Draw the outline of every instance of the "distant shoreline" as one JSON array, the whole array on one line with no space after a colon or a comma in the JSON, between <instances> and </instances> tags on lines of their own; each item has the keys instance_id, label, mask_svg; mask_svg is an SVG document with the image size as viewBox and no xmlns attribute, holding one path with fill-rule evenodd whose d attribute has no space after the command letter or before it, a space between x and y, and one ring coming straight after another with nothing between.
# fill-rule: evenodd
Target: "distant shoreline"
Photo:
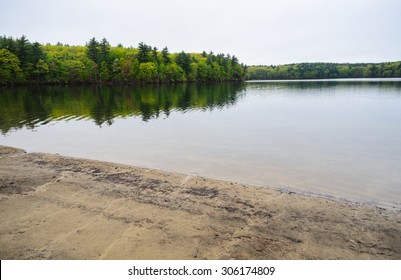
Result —
<instances>
[{"instance_id":1,"label":"distant shoreline","mask_svg":"<svg viewBox=\"0 0 401 280\"><path fill-rule=\"evenodd\" d=\"M285 79L271 80L273 79L267 80L249 80L243 81L248 83L257 82L337 82L335 81L342 82L364 82L364 81L368 82L372 81L373 82L401 82L401 77L393 77L391 78L338 78L318 79Z\"/></svg>"},{"instance_id":2,"label":"distant shoreline","mask_svg":"<svg viewBox=\"0 0 401 280\"><path fill-rule=\"evenodd\" d=\"M0 259L7 259L401 259L401 211L388 208L376 207L301 195L290 192L286 193L248 185L125 165L39 153L26 153L22 150L0 145Z\"/></svg>"},{"instance_id":3,"label":"distant shoreline","mask_svg":"<svg viewBox=\"0 0 401 280\"><path fill-rule=\"evenodd\" d=\"M247 79L252 80L292 80L297 79L301 80L308 79L339 79L362 78L401 78L401 61L397 61L395 62L371 63L298 63L281 65L259 66L248 66L247 71Z\"/></svg>"}]
</instances>

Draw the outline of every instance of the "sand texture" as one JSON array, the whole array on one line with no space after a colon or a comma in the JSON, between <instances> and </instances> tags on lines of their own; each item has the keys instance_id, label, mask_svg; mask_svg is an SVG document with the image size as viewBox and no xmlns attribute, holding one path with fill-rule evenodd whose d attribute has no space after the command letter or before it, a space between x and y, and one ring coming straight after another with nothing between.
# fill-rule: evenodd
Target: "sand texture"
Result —
<instances>
[{"instance_id":1,"label":"sand texture","mask_svg":"<svg viewBox=\"0 0 401 280\"><path fill-rule=\"evenodd\" d=\"M0 146L0 259L7 259L401 259L401 213L399 209L376 207L276 191L264 188L124 165L38 153L26 153L22 150Z\"/></svg>"}]
</instances>

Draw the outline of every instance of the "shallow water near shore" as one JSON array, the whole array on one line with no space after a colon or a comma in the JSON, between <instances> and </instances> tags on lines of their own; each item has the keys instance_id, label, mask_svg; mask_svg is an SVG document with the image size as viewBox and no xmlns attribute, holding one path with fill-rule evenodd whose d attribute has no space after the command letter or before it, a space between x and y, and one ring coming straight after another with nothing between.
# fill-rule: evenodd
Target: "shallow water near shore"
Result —
<instances>
[{"instance_id":1,"label":"shallow water near shore","mask_svg":"<svg viewBox=\"0 0 401 280\"><path fill-rule=\"evenodd\" d=\"M60 87L16 88L0 89L0 144L22 148L30 152L44 152L123 163L294 191L316 194L389 206L401 207L401 79L381 80L358 80L292 81L260 81L241 84L226 84L206 85L188 84L134 87Z\"/></svg>"}]
</instances>

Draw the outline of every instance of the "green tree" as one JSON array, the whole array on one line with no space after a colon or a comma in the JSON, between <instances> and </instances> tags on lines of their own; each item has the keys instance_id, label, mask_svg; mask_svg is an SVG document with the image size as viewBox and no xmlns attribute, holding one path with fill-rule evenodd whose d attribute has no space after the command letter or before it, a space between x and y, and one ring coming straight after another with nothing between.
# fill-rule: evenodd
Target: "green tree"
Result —
<instances>
[{"instance_id":1,"label":"green tree","mask_svg":"<svg viewBox=\"0 0 401 280\"><path fill-rule=\"evenodd\" d=\"M87 55L90 60L92 60L93 64L91 68L93 71L92 73L94 82L98 82L99 71L99 67L101 59L101 54L99 46L99 42L93 37L89 42L87 45Z\"/></svg>"},{"instance_id":2,"label":"green tree","mask_svg":"<svg viewBox=\"0 0 401 280\"><path fill-rule=\"evenodd\" d=\"M145 63L150 61L149 58L149 54L152 50L152 47L147 45L142 42L138 44L138 53L137 58L140 63Z\"/></svg>"},{"instance_id":3,"label":"green tree","mask_svg":"<svg viewBox=\"0 0 401 280\"><path fill-rule=\"evenodd\" d=\"M72 82L81 82L84 80L85 74L85 66L81 61L73 60L68 60L65 62L67 69L67 81Z\"/></svg>"},{"instance_id":4,"label":"green tree","mask_svg":"<svg viewBox=\"0 0 401 280\"><path fill-rule=\"evenodd\" d=\"M191 62L190 65L190 71L187 75L188 80L191 81L196 81L198 77L198 64L194 62Z\"/></svg>"},{"instance_id":5,"label":"green tree","mask_svg":"<svg viewBox=\"0 0 401 280\"><path fill-rule=\"evenodd\" d=\"M16 40L16 53L20 62L20 65L22 68L27 66L27 62L28 63L31 50L31 46L25 35L22 36L22 37Z\"/></svg>"},{"instance_id":6,"label":"green tree","mask_svg":"<svg viewBox=\"0 0 401 280\"><path fill-rule=\"evenodd\" d=\"M17 46L15 40L11 37L6 37L4 34L4 36L0 38L0 49L6 49L10 51L11 53L16 54L17 54Z\"/></svg>"},{"instance_id":7,"label":"green tree","mask_svg":"<svg viewBox=\"0 0 401 280\"><path fill-rule=\"evenodd\" d=\"M113 63L112 68L113 78L116 80L120 80L121 78L121 67L119 58L116 58Z\"/></svg>"},{"instance_id":8,"label":"green tree","mask_svg":"<svg viewBox=\"0 0 401 280\"><path fill-rule=\"evenodd\" d=\"M206 81L211 79L212 71L210 65L207 64L206 61L200 61L198 64L198 79L202 81Z\"/></svg>"},{"instance_id":9,"label":"green tree","mask_svg":"<svg viewBox=\"0 0 401 280\"><path fill-rule=\"evenodd\" d=\"M175 63L171 63L167 65L166 64L165 75L168 82L178 82L185 81L185 74L183 70L180 66Z\"/></svg>"},{"instance_id":10,"label":"green tree","mask_svg":"<svg viewBox=\"0 0 401 280\"><path fill-rule=\"evenodd\" d=\"M164 47L162 51L161 54L162 52L162 57L165 64L171 63L171 61L170 54L167 47L165 47L165 49Z\"/></svg>"},{"instance_id":11,"label":"green tree","mask_svg":"<svg viewBox=\"0 0 401 280\"><path fill-rule=\"evenodd\" d=\"M20 63L18 57L10 52L9 50L5 49L0 49L0 83L3 84L12 83L17 82L23 79L23 74L21 69L19 66Z\"/></svg>"},{"instance_id":12,"label":"green tree","mask_svg":"<svg viewBox=\"0 0 401 280\"><path fill-rule=\"evenodd\" d=\"M16 40L16 55L17 55L20 62L20 67L24 73L24 76L28 78L30 77L30 72L31 72L33 68L33 64L31 62L31 55L32 47L29 41L24 34L22 37Z\"/></svg>"},{"instance_id":13,"label":"green tree","mask_svg":"<svg viewBox=\"0 0 401 280\"><path fill-rule=\"evenodd\" d=\"M99 42L97 41L95 37L93 37L87 44L87 55L94 63L99 64L100 64L101 59L100 61L101 54L99 46Z\"/></svg>"},{"instance_id":14,"label":"green tree","mask_svg":"<svg viewBox=\"0 0 401 280\"><path fill-rule=\"evenodd\" d=\"M222 70L220 66L217 62L213 62L212 65L212 76L213 80L217 81L221 81L222 77Z\"/></svg>"},{"instance_id":15,"label":"green tree","mask_svg":"<svg viewBox=\"0 0 401 280\"><path fill-rule=\"evenodd\" d=\"M151 62L148 62L144 63L140 63L140 73L139 77L141 81L146 82L154 82L158 80L158 76L157 67L155 63Z\"/></svg>"},{"instance_id":16,"label":"green tree","mask_svg":"<svg viewBox=\"0 0 401 280\"><path fill-rule=\"evenodd\" d=\"M244 76L245 72L244 67L241 67L241 65L237 64L233 67L233 73L232 77L234 81L235 80L240 81L244 79Z\"/></svg>"},{"instance_id":17,"label":"green tree","mask_svg":"<svg viewBox=\"0 0 401 280\"><path fill-rule=\"evenodd\" d=\"M152 50L152 58L151 60L157 64L161 63L160 62L158 55L158 50L155 46Z\"/></svg>"},{"instance_id":18,"label":"green tree","mask_svg":"<svg viewBox=\"0 0 401 280\"><path fill-rule=\"evenodd\" d=\"M32 44L31 49L31 53L30 62L36 65L39 61L40 60L45 60L45 56L46 57L42 49L41 45L37 42L36 42Z\"/></svg>"},{"instance_id":19,"label":"green tree","mask_svg":"<svg viewBox=\"0 0 401 280\"><path fill-rule=\"evenodd\" d=\"M191 69L191 58L190 54L188 54L183 51L177 55L176 60L177 65L181 67L187 75L190 73Z\"/></svg>"},{"instance_id":20,"label":"green tree","mask_svg":"<svg viewBox=\"0 0 401 280\"><path fill-rule=\"evenodd\" d=\"M133 73L132 60L129 58L125 59L121 59L120 62L121 64L122 62L121 69L121 75L124 81L128 81L134 78Z\"/></svg>"},{"instance_id":21,"label":"green tree","mask_svg":"<svg viewBox=\"0 0 401 280\"><path fill-rule=\"evenodd\" d=\"M100 61L103 62L109 63L109 56L110 50L111 48L109 43L106 38L103 38L101 42L100 43Z\"/></svg>"},{"instance_id":22,"label":"green tree","mask_svg":"<svg viewBox=\"0 0 401 280\"><path fill-rule=\"evenodd\" d=\"M102 61L101 63L100 72L99 77L100 75L100 80L103 81L108 81L110 78L110 73L108 69L107 65L105 61Z\"/></svg>"},{"instance_id":23,"label":"green tree","mask_svg":"<svg viewBox=\"0 0 401 280\"><path fill-rule=\"evenodd\" d=\"M46 76L49 72L49 67L45 61L41 59L37 62L36 67L34 73L37 79L37 81L47 81Z\"/></svg>"}]
</instances>

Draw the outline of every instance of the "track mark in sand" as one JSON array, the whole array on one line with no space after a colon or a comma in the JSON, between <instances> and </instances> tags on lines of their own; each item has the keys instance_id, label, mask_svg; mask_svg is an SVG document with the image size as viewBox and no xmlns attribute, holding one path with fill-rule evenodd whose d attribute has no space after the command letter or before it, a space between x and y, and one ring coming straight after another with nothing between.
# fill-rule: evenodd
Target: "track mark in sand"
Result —
<instances>
[{"instance_id":1,"label":"track mark in sand","mask_svg":"<svg viewBox=\"0 0 401 280\"><path fill-rule=\"evenodd\" d=\"M65 212L65 209L61 209L46 216L39 220L39 219L40 218L36 219L35 218L36 213L34 211L36 210L31 210L31 212L27 215L23 216L19 218L14 219L10 219L10 220L6 222L2 222L2 225L5 225L14 224L19 221L23 220L30 219L29 222L36 221L36 225L38 225L44 222L49 218L58 214L61 212Z\"/></svg>"},{"instance_id":2,"label":"track mark in sand","mask_svg":"<svg viewBox=\"0 0 401 280\"><path fill-rule=\"evenodd\" d=\"M107 246L99 256L99 259L103 260L104 258L105 260L107 256L111 250L121 238L123 238L126 234L127 233L131 230L132 226L130 226L125 230L116 238Z\"/></svg>"},{"instance_id":3,"label":"track mark in sand","mask_svg":"<svg viewBox=\"0 0 401 280\"><path fill-rule=\"evenodd\" d=\"M101 211L94 211L96 214L96 216L86 223L67 232L59 235L51 241L41 248L26 258L30 259L39 257L45 255L45 252L49 251L52 246L56 244L64 241L71 236L75 234L79 233L86 228L90 227L98 221L100 217L106 218L107 219L111 219L107 213L111 214L115 212L124 207L124 206L119 207L114 209L110 209L119 202L114 201L109 203L106 208ZM125 235L130 228L130 227L121 234L110 244L106 248L103 253L101 253L100 259L104 258L118 240ZM46 219L56 215L61 212L66 211L63 209L49 215L42 219L41 223ZM47 258L51 257L48 255L44 257Z\"/></svg>"},{"instance_id":4,"label":"track mark in sand","mask_svg":"<svg viewBox=\"0 0 401 280\"><path fill-rule=\"evenodd\" d=\"M46 192L48 190L47 187L49 185L53 184L54 182L55 181L51 181L49 182L48 182L44 184L37 187L34 192L33 192L27 195L35 196L38 193Z\"/></svg>"},{"instance_id":5,"label":"track mark in sand","mask_svg":"<svg viewBox=\"0 0 401 280\"><path fill-rule=\"evenodd\" d=\"M185 177L182 181L180 185L182 186L186 184L192 177L193 179L193 176L189 175Z\"/></svg>"},{"instance_id":6,"label":"track mark in sand","mask_svg":"<svg viewBox=\"0 0 401 280\"><path fill-rule=\"evenodd\" d=\"M46 220L61 213L62 212L66 212L66 210L65 209L61 209L46 216L37 223L38 226L40 224L46 222Z\"/></svg>"},{"instance_id":7,"label":"track mark in sand","mask_svg":"<svg viewBox=\"0 0 401 280\"><path fill-rule=\"evenodd\" d=\"M32 254L27 257L27 259L33 259L37 257L39 255L43 255L44 252L53 245L65 240L74 234L78 233L84 229L88 227L98 221L98 217L95 217L88 222L83 225L68 232L63 234L59 234L56 238L49 242L44 246ZM48 258L49 256L45 257Z\"/></svg>"},{"instance_id":8,"label":"track mark in sand","mask_svg":"<svg viewBox=\"0 0 401 280\"><path fill-rule=\"evenodd\" d=\"M103 211L104 213L108 212L112 214L113 213L117 212L117 211L126 207L123 202L125 201L122 199L117 199L112 201L111 201ZM112 208L115 204L120 205L121 205L121 206L112 210L109 209Z\"/></svg>"}]
</instances>

